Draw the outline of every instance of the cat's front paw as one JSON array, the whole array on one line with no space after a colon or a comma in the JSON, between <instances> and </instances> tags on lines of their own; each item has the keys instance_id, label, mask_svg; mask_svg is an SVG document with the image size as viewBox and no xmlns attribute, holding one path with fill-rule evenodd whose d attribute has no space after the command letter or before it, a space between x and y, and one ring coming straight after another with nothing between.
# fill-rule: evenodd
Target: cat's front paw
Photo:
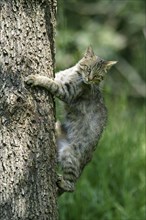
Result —
<instances>
[{"instance_id":1,"label":"cat's front paw","mask_svg":"<svg viewBox=\"0 0 146 220\"><path fill-rule=\"evenodd\" d=\"M29 75L29 76L24 79L26 80L24 80L26 84L33 86L36 86L37 84L37 79L36 75Z\"/></svg>"}]
</instances>

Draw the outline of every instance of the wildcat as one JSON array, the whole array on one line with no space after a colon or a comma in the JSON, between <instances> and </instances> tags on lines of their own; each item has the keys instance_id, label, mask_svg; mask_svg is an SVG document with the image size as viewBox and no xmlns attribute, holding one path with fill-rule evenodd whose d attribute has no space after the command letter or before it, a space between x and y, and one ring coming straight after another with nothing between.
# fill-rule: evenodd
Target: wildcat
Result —
<instances>
[{"instance_id":1,"label":"wildcat","mask_svg":"<svg viewBox=\"0 0 146 220\"><path fill-rule=\"evenodd\" d=\"M65 119L62 124L58 122L56 126L58 137L57 144L58 142L58 160L62 170L62 175L58 175L58 179L57 183L59 190L60 195L65 191L72 192L75 188L75 184L77 180L81 174L85 166L92 158L93 153L95 149L100 138L107 121L107 111L100 90L99 84L104 78L108 69L113 65L116 64L116 61L106 61L95 55L91 46L89 46L86 51L82 59L74 66L68 69L66 69L57 73L54 80L44 76L38 75L30 75L25 79L26 83L35 86L39 86L44 88L48 90L57 97L65 103Z\"/></svg>"}]
</instances>

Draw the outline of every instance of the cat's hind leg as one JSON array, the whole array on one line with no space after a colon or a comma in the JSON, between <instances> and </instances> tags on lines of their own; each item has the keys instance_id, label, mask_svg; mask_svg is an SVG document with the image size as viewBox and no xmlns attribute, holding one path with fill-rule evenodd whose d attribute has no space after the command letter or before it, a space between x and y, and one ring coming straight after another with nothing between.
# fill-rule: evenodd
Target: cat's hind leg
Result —
<instances>
[{"instance_id":1,"label":"cat's hind leg","mask_svg":"<svg viewBox=\"0 0 146 220\"><path fill-rule=\"evenodd\" d=\"M56 130L57 137L58 153L58 161L62 171L62 175L58 174L57 183L59 190L59 194L61 194L66 191L69 192L73 192L75 189L75 183L79 176L79 161L77 155L75 154L74 147L68 142L67 137L67 132L64 125L57 121L55 126Z\"/></svg>"},{"instance_id":2,"label":"cat's hind leg","mask_svg":"<svg viewBox=\"0 0 146 220\"><path fill-rule=\"evenodd\" d=\"M61 166L63 174L58 176L58 179L57 184L61 191L73 192L75 189L75 185L77 178L78 180L79 174L79 162L75 155L70 146L67 145L60 149L59 154L59 162Z\"/></svg>"}]
</instances>

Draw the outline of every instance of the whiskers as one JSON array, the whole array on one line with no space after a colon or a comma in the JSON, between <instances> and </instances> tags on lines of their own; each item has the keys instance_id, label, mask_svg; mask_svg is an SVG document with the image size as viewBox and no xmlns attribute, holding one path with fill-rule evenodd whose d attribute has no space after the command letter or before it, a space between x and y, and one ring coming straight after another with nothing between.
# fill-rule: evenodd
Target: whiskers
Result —
<instances>
[{"instance_id":1,"label":"whiskers","mask_svg":"<svg viewBox=\"0 0 146 220\"><path fill-rule=\"evenodd\" d=\"M94 97L95 93L95 88L94 84L91 84L91 93Z\"/></svg>"},{"instance_id":2,"label":"whiskers","mask_svg":"<svg viewBox=\"0 0 146 220\"><path fill-rule=\"evenodd\" d=\"M102 93L102 91L106 91L103 84L104 84L103 81L98 84L94 83L90 84L91 88L91 93L94 97L99 91L99 89Z\"/></svg>"},{"instance_id":3,"label":"whiskers","mask_svg":"<svg viewBox=\"0 0 146 220\"><path fill-rule=\"evenodd\" d=\"M102 82L101 84L100 82L99 87L100 92L101 91L105 91L105 89Z\"/></svg>"},{"instance_id":4,"label":"whiskers","mask_svg":"<svg viewBox=\"0 0 146 220\"><path fill-rule=\"evenodd\" d=\"M91 85L91 92L92 96L95 96L96 92L97 93L99 86L100 85L92 84Z\"/></svg>"}]
</instances>

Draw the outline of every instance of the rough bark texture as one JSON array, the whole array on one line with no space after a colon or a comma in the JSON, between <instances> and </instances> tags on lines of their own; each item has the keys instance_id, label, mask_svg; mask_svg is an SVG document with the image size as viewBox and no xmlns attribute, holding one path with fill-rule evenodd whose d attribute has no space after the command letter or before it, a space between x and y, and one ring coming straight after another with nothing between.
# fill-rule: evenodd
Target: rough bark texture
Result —
<instances>
[{"instance_id":1,"label":"rough bark texture","mask_svg":"<svg viewBox=\"0 0 146 220\"><path fill-rule=\"evenodd\" d=\"M55 119L54 114L54 102L52 96L48 93L38 88L30 88L24 84L24 77L32 73L46 75L53 78L54 52L54 34L55 22L56 0L1 0L0 4L1 8L1 41L2 57L0 65L0 156L0 220L15 220L19 219L48 220L57 220L56 195L56 176L55 172L56 164L56 154L54 124Z\"/></svg>"}]
</instances>

